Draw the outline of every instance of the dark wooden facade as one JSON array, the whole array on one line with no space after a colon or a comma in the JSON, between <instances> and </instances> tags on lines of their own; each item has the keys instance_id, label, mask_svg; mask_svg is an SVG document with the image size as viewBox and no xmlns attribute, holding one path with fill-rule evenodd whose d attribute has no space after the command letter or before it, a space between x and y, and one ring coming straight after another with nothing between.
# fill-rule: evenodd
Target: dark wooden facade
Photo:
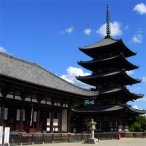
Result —
<instances>
[{"instance_id":1,"label":"dark wooden facade","mask_svg":"<svg viewBox=\"0 0 146 146\"><path fill-rule=\"evenodd\" d=\"M71 116L70 115L70 109L71 103L75 102L76 101L71 101L67 95L60 95L54 92L44 89L40 89L40 87L36 87L33 85L27 83L21 82L19 82L13 79L2 77L0 77L0 83L1 87L0 92L1 92L0 101L1 112L0 125L11 127L12 132L13 131L25 131L29 132L30 131L34 132L39 131L47 131L47 127L48 128L48 132L58 132L62 131L62 112L63 110L67 110L67 117ZM67 118L68 120L66 124L67 124L67 131L63 131L68 133L69 129L69 119L71 118ZM58 123L57 125L53 125L53 119L57 119ZM50 122L47 126L47 118L50 119Z\"/></svg>"}]
</instances>

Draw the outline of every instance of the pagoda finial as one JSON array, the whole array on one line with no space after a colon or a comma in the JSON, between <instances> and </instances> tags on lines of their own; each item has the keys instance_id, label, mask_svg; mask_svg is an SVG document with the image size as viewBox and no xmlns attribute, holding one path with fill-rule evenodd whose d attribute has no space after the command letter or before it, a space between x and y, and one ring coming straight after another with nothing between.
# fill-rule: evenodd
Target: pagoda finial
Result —
<instances>
[{"instance_id":1,"label":"pagoda finial","mask_svg":"<svg viewBox=\"0 0 146 146\"><path fill-rule=\"evenodd\" d=\"M106 17L106 34L105 38L111 38L111 34L110 21L110 16L108 4L107 4Z\"/></svg>"}]
</instances>

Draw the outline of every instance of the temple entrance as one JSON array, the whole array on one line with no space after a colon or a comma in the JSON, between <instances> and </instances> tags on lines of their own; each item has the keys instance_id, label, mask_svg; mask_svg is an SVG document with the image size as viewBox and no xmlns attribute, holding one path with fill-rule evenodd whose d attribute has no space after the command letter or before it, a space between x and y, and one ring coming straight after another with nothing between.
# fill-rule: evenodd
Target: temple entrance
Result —
<instances>
[{"instance_id":1,"label":"temple entrance","mask_svg":"<svg viewBox=\"0 0 146 146\"><path fill-rule=\"evenodd\" d=\"M110 131L110 126L109 121L102 121L101 126L101 131L104 132Z\"/></svg>"}]
</instances>

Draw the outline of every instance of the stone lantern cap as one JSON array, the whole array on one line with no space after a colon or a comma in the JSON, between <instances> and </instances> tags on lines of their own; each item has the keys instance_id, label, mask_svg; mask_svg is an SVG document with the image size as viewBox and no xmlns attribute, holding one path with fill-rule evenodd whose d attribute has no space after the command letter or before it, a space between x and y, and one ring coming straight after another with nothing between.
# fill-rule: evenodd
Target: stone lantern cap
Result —
<instances>
[{"instance_id":1,"label":"stone lantern cap","mask_svg":"<svg viewBox=\"0 0 146 146\"><path fill-rule=\"evenodd\" d=\"M90 125L96 125L98 123L94 122L94 119L93 119L91 119Z\"/></svg>"},{"instance_id":2,"label":"stone lantern cap","mask_svg":"<svg viewBox=\"0 0 146 146\"><path fill-rule=\"evenodd\" d=\"M91 119L91 122L88 124L90 124L90 128L91 130L95 130L95 126L97 123L93 121L95 120Z\"/></svg>"}]
</instances>

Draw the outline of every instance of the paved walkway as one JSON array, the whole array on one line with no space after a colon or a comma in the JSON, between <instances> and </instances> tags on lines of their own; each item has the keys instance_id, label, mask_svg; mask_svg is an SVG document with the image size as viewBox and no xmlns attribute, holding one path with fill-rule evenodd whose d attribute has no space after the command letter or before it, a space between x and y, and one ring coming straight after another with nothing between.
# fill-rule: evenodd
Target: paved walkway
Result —
<instances>
[{"instance_id":1,"label":"paved walkway","mask_svg":"<svg viewBox=\"0 0 146 146\"><path fill-rule=\"evenodd\" d=\"M122 138L119 140L103 140L101 141L97 144L94 145L105 146L146 146L146 138ZM27 145L28 146L92 146L95 144L84 144L80 142L81 143L55 143L41 144Z\"/></svg>"}]
</instances>

